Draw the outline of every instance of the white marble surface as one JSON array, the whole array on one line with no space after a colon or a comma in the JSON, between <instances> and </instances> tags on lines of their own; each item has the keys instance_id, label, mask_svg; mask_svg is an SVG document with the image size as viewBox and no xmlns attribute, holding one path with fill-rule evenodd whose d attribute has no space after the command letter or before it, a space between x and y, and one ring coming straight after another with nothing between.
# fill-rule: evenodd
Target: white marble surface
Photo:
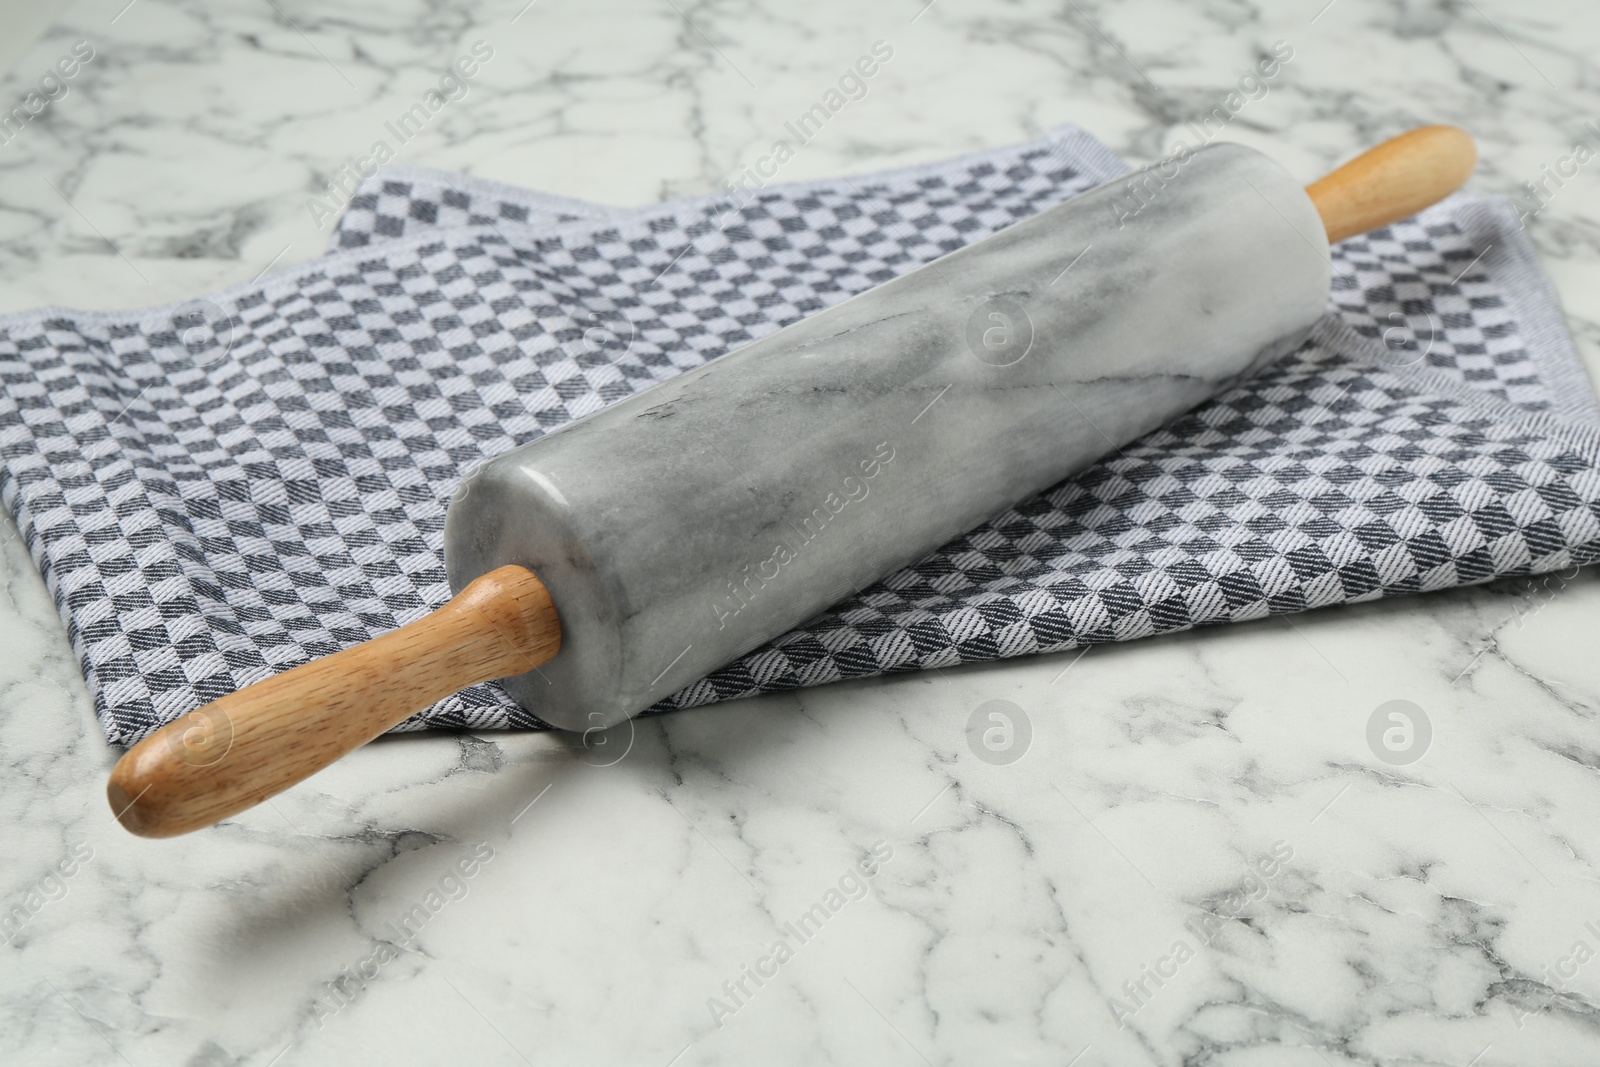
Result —
<instances>
[{"instance_id":1,"label":"white marble surface","mask_svg":"<svg viewBox=\"0 0 1600 1067\"><path fill-rule=\"evenodd\" d=\"M580 761L549 734L390 738L222 828L165 843L134 840L115 827L100 790L111 761L52 605L7 524L0 603L1 921L0 1062L35 1064L609 1063L1490 1064L1592 1064L1600 1053L1600 838L1600 578L1518 582L986 667L839 685L639 722L624 759ZM74 5L0 85L6 108L80 38L97 50L46 115L0 149L0 310L51 304L116 308L176 299L317 254L325 240L305 206L318 177L357 155L475 39L496 49L469 95L444 109L399 158L621 204L710 189L752 159L874 39L893 42L895 61L782 172L796 179L926 160L1079 122L1134 160L1154 159L1276 39L1293 43L1293 63L1228 129L1309 178L1371 141L1422 121L1456 121L1481 138L1478 190L1510 192L1562 157L1600 110L1600 8L1582 3L1281 2L851 3L523 0L465 10L425 4L93 2ZM1600 207L1591 162L1530 225L1591 369L1600 366ZM762 985L736 1001L722 989L767 955L782 926L820 902L877 843L892 858ZM1427 754L1403 767L1381 762L1367 743L1367 720L1389 700L1412 701L1432 722ZM1012 701L1032 722L1028 752L1009 766L981 761L966 739L968 717L991 700Z\"/></svg>"}]
</instances>

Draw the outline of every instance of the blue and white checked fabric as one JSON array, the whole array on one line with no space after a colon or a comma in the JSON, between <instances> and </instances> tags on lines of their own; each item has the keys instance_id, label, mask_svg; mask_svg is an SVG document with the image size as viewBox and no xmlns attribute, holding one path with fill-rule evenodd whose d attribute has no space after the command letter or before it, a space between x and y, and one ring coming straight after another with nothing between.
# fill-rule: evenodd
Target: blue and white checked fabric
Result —
<instances>
[{"instance_id":1,"label":"blue and white checked fabric","mask_svg":"<svg viewBox=\"0 0 1600 1067\"><path fill-rule=\"evenodd\" d=\"M441 555L444 511L459 479L478 463L1126 172L1126 166L1084 132L1068 128L1027 144L874 176L765 188L745 202L712 196L635 210L598 207L452 174L386 169L357 190L323 258L182 305L121 314L50 309L0 317L0 494L57 602L110 740L125 744L221 694L412 621L450 598ZM847 678L1036 653L1571 567L1600 558L1600 415L1549 288L1506 202L1459 195L1415 218L1336 247L1329 312L1306 345L1261 375L671 697L658 711ZM491 683L456 693L400 727L536 727L541 725Z\"/></svg>"}]
</instances>

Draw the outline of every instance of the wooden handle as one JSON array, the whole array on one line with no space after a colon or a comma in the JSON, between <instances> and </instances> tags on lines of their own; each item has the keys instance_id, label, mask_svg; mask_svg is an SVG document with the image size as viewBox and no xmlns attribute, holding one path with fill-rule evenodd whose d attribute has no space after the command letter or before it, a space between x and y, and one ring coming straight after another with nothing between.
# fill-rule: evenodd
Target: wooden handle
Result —
<instances>
[{"instance_id":1,"label":"wooden handle","mask_svg":"<svg viewBox=\"0 0 1600 1067\"><path fill-rule=\"evenodd\" d=\"M527 672L557 655L561 638L558 617L547 590L528 569L508 565L479 578L439 610L392 633L297 668L221 698L161 728L127 752L113 770L106 792L117 818L130 832L148 837L169 837L204 827L260 803L344 756L430 703L473 683ZM1474 167L1475 151L1470 135L1451 126L1432 126L1415 129L1365 153L1307 188L1332 243L1408 216L1459 188Z\"/></svg>"},{"instance_id":2,"label":"wooden handle","mask_svg":"<svg viewBox=\"0 0 1600 1067\"><path fill-rule=\"evenodd\" d=\"M389 634L309 663L220 698L159 729L127 752L114 768L106 790L114 813L125 829L144 837L169 837L204 827L258 804L344 756L436 700L477 682L524 673L553 658L561 645L560 623L550 597L542 583L526 568L506 565L477 579L440 609Z\"/></svg>"},{"instance_id":3,"label":"wooden handle","mask_svg":"<svg viewBox=\"0 0 1600 1067\"><path fill-rule=\"evenodd\" d=\"M1470 135L1457 127L1436 125L1416 128L1373 148L1307 187L1307 191L1322 218L1331 244L1415 214L1460 188L1474 169L1477 151Z\"/></svg>"}]
</instances>

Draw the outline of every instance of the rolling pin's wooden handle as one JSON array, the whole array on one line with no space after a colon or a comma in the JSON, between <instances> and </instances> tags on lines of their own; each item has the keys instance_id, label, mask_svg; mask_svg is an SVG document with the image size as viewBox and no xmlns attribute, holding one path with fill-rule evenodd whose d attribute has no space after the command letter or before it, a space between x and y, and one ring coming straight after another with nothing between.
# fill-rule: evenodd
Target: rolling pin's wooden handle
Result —
<instances>
[{"instance_id":1,"label":"rolling pin's wooden handle","mask_svg":"<svg viewBox=\"0 0 1600 1067\"><path fill-rule=\"evenodd\" d=\"M361 746L428 704L471 684L526 672L551 659L560 648L560 626L551 598L542 583L526 568L506 565L481 577L434 613L381 637L306 664L218 699L161 728L128 751L114 768L106 792L122 826L143 837L168 837L204 827L262 802Z\"/></svg>"},{"instance_id":2,"label":"rolling pin's wooden handle","mask_svg":"<svg viewBox=\"0 0 1600 1067\"><path fill-rule=\"evenodd\" d=\"M1434 125L1414 129L1373 148L1307 187L1307 191L1323 220L1330 244L1410 216L1457 190L1471 174L1476 161L1476 148L1470 135L1457 127Z\"/></svg>"},{"instance_id":3,"label":"rolling pin's wooden handle","mask_svg":"<svg viewBox=\"0 0 1600 1067\"><path fill-rule=\"evenodd\" d=\"M484 575L431 615L369 642L301 666L221 698L165 726L132 748L114 768L106 792L117 818L130 832L149 837L168 837L204 827L253 806L313 774L438 699L474 683L528 672L555 656L562 640L557 612L544 585L527 569L508 565ZM1476 161L1472 138L1457 128L1430 125L1376 147L1307 188L1332 242L1404 218L1448 195L1464 182Z\"/></svg>"}]
</instances>

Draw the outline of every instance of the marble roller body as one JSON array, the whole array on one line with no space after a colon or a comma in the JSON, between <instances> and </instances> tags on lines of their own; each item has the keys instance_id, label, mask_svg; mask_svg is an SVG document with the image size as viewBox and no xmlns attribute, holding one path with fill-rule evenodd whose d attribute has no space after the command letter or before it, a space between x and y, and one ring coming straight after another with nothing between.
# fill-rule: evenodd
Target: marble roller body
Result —
<instances>
[{"instance_id":1,"label":"marble roller body","mask_svg":"<svg viewBox=\"0 0 1600 1067\"><path fill-rule=\"evenodd\" d=\"M580 730L611 726L639 711L1193 407L1296 346L1324 311L1329 285L1326 233L1301 185L1270 159L1240 146L1218 145L1196 152L1169 178L1141 183L1141 199L1130 203L1122 180L1087 193L487 462L458 487L446 523L446 564L453 589L508 562L532 569L550 590L562 627L562 649L550 663L503 683L514 698L552 726Z\"/></svg>"}]
</instances>

